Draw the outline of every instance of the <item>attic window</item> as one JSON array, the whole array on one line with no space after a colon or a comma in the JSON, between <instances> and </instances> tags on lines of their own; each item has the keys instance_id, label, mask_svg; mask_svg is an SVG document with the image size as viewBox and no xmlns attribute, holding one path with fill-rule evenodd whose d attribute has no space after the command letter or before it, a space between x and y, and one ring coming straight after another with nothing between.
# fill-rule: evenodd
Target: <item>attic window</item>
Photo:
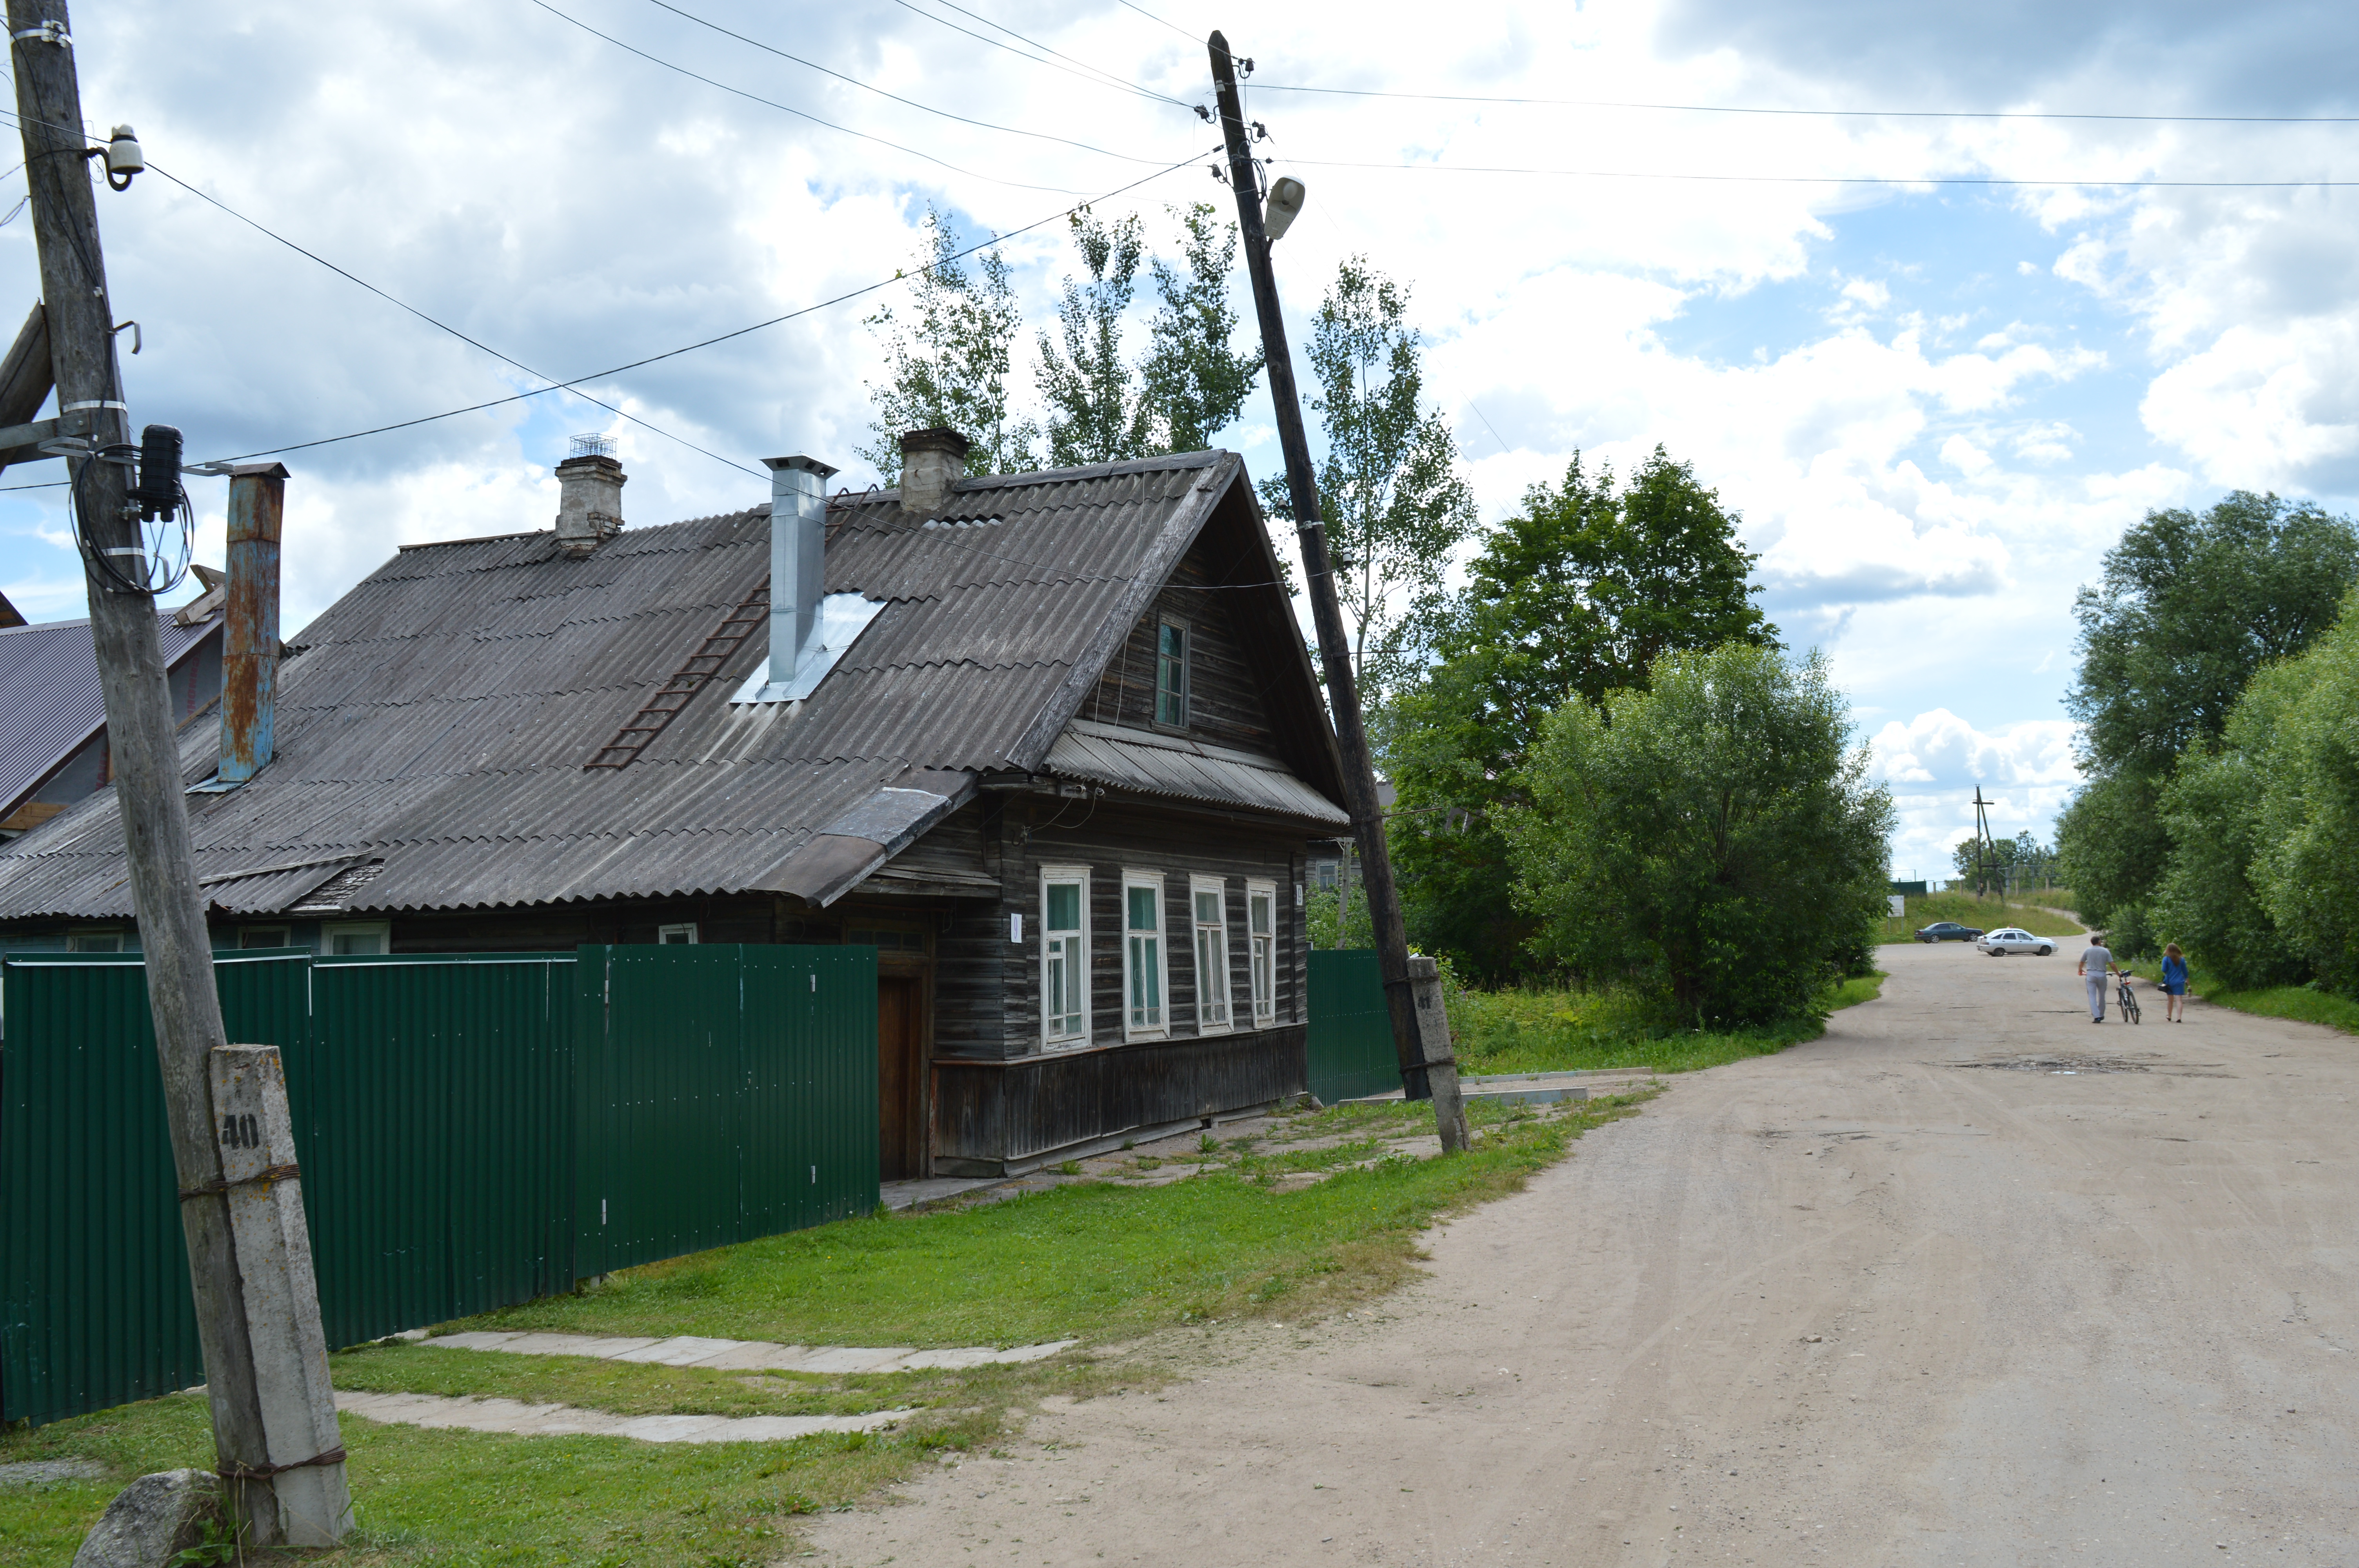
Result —
<instances>
[{"instance_id":1,"label":"attic window","mask_svg":"<svg viewBox=\"0 0 2359 1568\"><path fill-rule=\"evenodd\" d=\"M1158 622L1157 645L1156 722L1183 728L1189 724L1190 669L1190 628L1182 622L1168 619Z\"/></svg>"},{"instance_id":2,"label":"attic window","mask_svg":"<svg viewBox=\"0 0 2359 1568\"><path fill-rule=\"evenodd\" d=\"M996 525L1005 521L1002 517L995 515L956 518L933 518L921 523L920 527L924 529L962 528Z\"/></svg>"}]
</instances>

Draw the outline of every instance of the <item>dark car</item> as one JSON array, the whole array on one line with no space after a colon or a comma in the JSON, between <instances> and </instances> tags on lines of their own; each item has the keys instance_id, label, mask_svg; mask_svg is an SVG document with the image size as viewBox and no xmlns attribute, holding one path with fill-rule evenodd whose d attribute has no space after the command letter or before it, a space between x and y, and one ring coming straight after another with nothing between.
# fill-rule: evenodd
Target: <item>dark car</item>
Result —
<instances>
[{"instance_id":1,"label":"dark car","mask_svg":"<svg viewBox=\"0 0 2359 1568\"><path fill-rule=\"evenodd\" d=\"M1982 930L1966 926L1953 922L1940 922L1919 929L1914 934L1919 941L1928 943L1956 940L1971 943L1978 942L1984 934Z\"/></svg>"}]
</instances>

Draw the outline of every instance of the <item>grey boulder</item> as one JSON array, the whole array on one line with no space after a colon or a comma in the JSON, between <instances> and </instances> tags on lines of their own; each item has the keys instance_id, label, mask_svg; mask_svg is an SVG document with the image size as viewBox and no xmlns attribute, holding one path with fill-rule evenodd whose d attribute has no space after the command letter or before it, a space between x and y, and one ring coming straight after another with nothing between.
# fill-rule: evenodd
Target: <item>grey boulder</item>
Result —
<instances>
[{"instance_id":1,"label":"grey boulder","mask_svg":"<svg viewBox=\"0 0 2359 1568\"><path fill-rule=\"evenodd\" d=\"M219 1481L208 1471L189 1468L138 1476L115 1497L74 1556L71 1568L164 1568L177 1552L200 1543L205 1521L219 1518Z\"/></svg>"}]
</instances>

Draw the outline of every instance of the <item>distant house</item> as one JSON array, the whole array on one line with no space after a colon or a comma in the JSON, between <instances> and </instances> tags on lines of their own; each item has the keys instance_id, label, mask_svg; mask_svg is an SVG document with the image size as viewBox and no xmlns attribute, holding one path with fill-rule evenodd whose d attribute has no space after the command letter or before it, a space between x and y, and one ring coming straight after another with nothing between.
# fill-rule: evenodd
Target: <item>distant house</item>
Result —
<instances>
[{"instance_id":1,"label":"distant house","mask_svg":"<svg viewBox=\"0 0 2359 1568\"><path fill-rule=\"evenodd\" d=\"M560 466L565 493L556 529L405 548L287 643L276 697L276 754L249 783L189 797L193 843L220 946L306 946L338 952L552 949L582 943L857 943L878 948L884 1175L1001 1173L1273 1101L1305 1087L1304 885L1310 847L1346 829L1337 748L1245 466L1226 451L995 478L962 478L964 440L940 430L908 438L903 489L824 495L825 464L777 459L770 504L653 528L622 528L620 465L594 450ZM0 943L15 946L135 937L111 790L0 850ZM203 784L218 754L209 734L183 752L190 784Z\"/></svg>"},{"instance_id":2,"label":"distant house","mask_svg":"<svg viewBox=\"0 0 2359 1568\"><path fill-rule=\"evenodd\" d=\"M14 839L106 785L111 776L103 705L89 621L27 624L0 598L0 840ZM207 592L180 610L159 617L159 632L174 715L185 726L212 710L222 688L223 589L211 585Z\"/></svg>"}]
</instances>

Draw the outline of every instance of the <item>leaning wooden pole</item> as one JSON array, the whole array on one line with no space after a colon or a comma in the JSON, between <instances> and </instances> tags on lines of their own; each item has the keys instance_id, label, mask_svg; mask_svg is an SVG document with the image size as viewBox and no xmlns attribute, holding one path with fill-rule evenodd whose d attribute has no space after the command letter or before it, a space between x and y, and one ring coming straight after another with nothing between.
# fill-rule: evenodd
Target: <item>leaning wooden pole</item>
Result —
<instances>
[{"instance_id":1,"label":"leaning wooden pole","mask_svg":"<svg viewBox=\"0 0 2359 1568\"><path fill-rule=\"evenodd\" d=\"M140 553L140 528L130 508L130 423L113 350L113 324L65 0L7 0L16 90L60 425L87 435L86 455L70 460L77 534L84 547L89 604L132 899L151 1006L219 1468L240 1483L231 1487L248 1544L276 1544L283 1538L209 1082L212 1054L226 1043L190 841L154 595L127 588L107 566Z\"/></svg>"},{"instance_id":2,"label":"leaning wooden pole","mask_svg":"<svg viewBox=\"0 0 2359 1568\"><path fill-rule=\"evenodd\" d=\"M1433 1098L1443 1150L1454 1153L1464 1146L1467 1135L1458 1081L1431 959L1413 978L1400 903L1390 866L1373 765L1331 562L1263 218L1258 180L1241 110L1234 59L1223 35L1216 31L1208 39L1218 104L1279 432L1304 570L1326 681L1326 693L1343 762L1343 781L1362 863L1363 886L1374 930L1405 1095L1409 1099Z\"/></svg>"}]
</instances>

